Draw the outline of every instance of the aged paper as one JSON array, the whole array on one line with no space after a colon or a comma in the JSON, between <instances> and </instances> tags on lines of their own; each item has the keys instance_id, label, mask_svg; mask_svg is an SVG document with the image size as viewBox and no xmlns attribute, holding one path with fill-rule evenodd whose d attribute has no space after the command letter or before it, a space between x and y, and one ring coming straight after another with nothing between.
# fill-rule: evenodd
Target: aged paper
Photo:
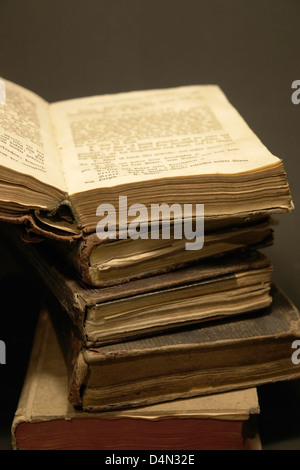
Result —
<instances>
[{"instance_id":1,"label":"aged paper","mask_svg":"<svg viewBox=\"0 0 300 470\"><path fill-rule=\"evenodd\" d=\"M214 85L190 86L156 90L138 91L68 100L50 104L34 93L5 80L1 80L0 127L0 163L5 167L34 177L72 195L84 191L161 178L202 174L237 173L249 171L280 162L263 145L228 101L219 87Z\"/></svg>"},{"instance_id":2,"label":"aged paper","mask_svg":"<svg viewBox=\"0 0 300 470\"><path fill-rule=\"evenodd\" d=\"M48 109L49 109L49 104L37 95L11 82L1 79L1 93L2 99L0 105L0 164L10 169L24 174L33 176L38 180L56 187L66 192L66 187L59 156L54 139L53 131Z\"/></svg>"},{"instance_id":3,"label":"aged paper","mask_svg":"<svg viewBox=\"0 0 300 470\"><path fill-rule=\"evenodd\" d=\"M279 162L263 145L228 101L218 86L205 85L174 88L163 90L151 90L90 97L53 103L50 108L67 183L69 194L92 189L154 179L195 174L236 173L248 171Z\"/></svg>"}]
</instances>

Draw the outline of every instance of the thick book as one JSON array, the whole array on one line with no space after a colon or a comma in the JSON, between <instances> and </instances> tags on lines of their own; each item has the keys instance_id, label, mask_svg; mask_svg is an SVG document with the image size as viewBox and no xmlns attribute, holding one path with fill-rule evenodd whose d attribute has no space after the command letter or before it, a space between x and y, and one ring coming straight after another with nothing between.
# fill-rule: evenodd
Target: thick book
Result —
<instances>
[{"instance_id":1,"label":"thick book","mask_svg":"<svg viewBox=\"0 0 300 470\"><path fill-rule=\"evenodd\" d=\"M35 93L5 79L1 79L2 93L0 107L0 151L1 161L0 194L0 218L7 221L25 224L44 236L79 238L84 234L95 232L105 209L110 211L116 227L126 231L130 220L134 225L163 222L169 218L180 219L183 213L193 217L197 212L197 205L204 205L205 219L241 217L293 210L293 204L282 159L271 154L248 126L217 85L195 85L153 90L133 91L101 96L93 96L49 103ZM171 210L165 214L163 210L166 206Z\"/></svg>"},{"instance_id":2,"label":"thick book","mask_svg":"<svg viewBox=\"0 0 300 470\"><path fill-rule=\"evenodd\" d=\"M171 232L171 238L159 237L159 239L134 239L128 238L121 240L99 240L97 233L92 233L72 242L64 242L53 240L45 240L50 246L49 248L53 250L75 269L83 283L93 287L100 287L120 284L133 280L152 276L164 273L187 266L193 262L248 248L258 249L270 246L273 242L273 228L275 221L268 217L263 216L226 221L222 219L222 223L205 224L204 242L202 248L198 250L185 250L186 239L175 239ZM22 232L23 241L39 241L32 233Z\"/></svg>"},{"instance_id":3,"label":"thick book","mask_svg":"<svg viewBox=\"0 0 300 470\"><path fill-rule=\"evenodd\" d=\"M40 314L27 373L12 425L12 446L14 450L169 450L235 450L262 449L255 421L260 412L257 393L255 388L181 400L134 409L96 413L88 413L74 409L67 399L68 391L68 378L66 366L48 313L45 309Z\"/></svg>"},{"instance_id":4,"label":"thick book","mask_svg":"<svg viewBox=\"0 0 300 470\"><path fill-rule=\"evenodd\" d=\"M292 343L300 338L300 315L298 310L278 287L273 286L272 296L273 302L271 307L258 313L201 325L140 339L93 348L73 347L72 371L69 388L69 398L72 404L90 412L142 406L171 400L252 387L271 382L300 378L300 367L292 361Z\"/></svg>"},{"instance_id":5,"label":"thick book","mask_svg":"<svg viewBox=\"0 0 300 470\"><path fill-rule=\"evenodd\" d=\"M19 236L19 231L10 225L6 225L6 243L10 243L15 254L33 268L51 296L57 299L70 319L76 336L84 345L93 346L130 339L200 322L252 312L267 307L271 302L270 290L273 268L268 258L256 250L251 250L204 260L191 266L151 277L128 282L124 284L109 287L93 288L83 285L66 263L59 258L45 244L24 244Z\"/></svg>"}]
</instances>

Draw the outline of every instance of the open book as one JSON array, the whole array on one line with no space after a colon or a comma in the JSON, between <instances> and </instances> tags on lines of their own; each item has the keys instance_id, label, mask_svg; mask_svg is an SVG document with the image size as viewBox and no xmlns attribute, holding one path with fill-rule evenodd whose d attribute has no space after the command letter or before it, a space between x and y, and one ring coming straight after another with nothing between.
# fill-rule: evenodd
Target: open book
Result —
<instances>
[{"instance_id":1,"label":"open book","mask_svg":"<svg viewBox=\"0 0 300 470\"><path fill-rule=\"evenodd\" d=\"M85 233L94 232L99 220L96 211L99 204L110 204L115 208L117 227L126 217L124 205L119 208L119 197L126 197L126 209L136 203L144 205L150 212L150 204L192 204L204 204L206 220L291 210L293 206L282 161L271 154L254 134L216 85L188 86L174 88L131 92L74 99L50 104L34 93L2 78L0 113L0 218L7 221L28 223L41 233L50 236L80 237Z\"/></svg>"}]
</instances>

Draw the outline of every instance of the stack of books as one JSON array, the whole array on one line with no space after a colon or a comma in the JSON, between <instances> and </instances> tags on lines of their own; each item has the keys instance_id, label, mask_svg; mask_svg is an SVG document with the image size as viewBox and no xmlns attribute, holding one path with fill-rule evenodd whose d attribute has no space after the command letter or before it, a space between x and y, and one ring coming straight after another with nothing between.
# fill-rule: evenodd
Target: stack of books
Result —
<instances>
[{"instance_id":1,"label":"stack of books","mask_svg":"<svg viewBox=\"0 0 300 470\"><path fill-rule=\"evenodd\" d=\"M292 344L300 335L300 313L280 289L272 283L272 264L260 249L273 243L273 214L292 211L293 204L282 161L270 153L253 133L217 86L192 86L82 98L49 104L33 93L3 79L6 91L6 103L0 110L2 169L0 179L0 217L7 230L7 238L20 258L33 267L45 286L46 309L41 314L28 373L12 429L14 448L178 449L250 448L254 441L248 438L250 417L260 412L255 388L261 384L300 377L300 368L291 360Z\"/></svg>"}]
</instances>

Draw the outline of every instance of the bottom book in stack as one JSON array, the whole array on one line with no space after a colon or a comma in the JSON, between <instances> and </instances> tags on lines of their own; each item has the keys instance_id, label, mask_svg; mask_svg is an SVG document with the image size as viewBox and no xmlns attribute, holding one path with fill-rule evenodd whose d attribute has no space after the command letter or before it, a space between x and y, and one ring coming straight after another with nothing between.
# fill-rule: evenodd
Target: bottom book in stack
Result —
<instances>
[{"instance_id":1,"label":"bottom book in stack","mask_svg":"<svg viewBox=\"0 0 300 470\"><path fill-rule=\"evenodd\" d=\"M108 412L88 413L74 408L68 400L68 375L64 359L51 321L47 310L43 310L40 314L28 369L18 406L12 426L12 447L16 450L149 450L234 450L261 449L261 445L255 424L255 419L259 412L258 396L255 388L171 401L143 407L119 410Z\"/></svg>"}]
</instances>

